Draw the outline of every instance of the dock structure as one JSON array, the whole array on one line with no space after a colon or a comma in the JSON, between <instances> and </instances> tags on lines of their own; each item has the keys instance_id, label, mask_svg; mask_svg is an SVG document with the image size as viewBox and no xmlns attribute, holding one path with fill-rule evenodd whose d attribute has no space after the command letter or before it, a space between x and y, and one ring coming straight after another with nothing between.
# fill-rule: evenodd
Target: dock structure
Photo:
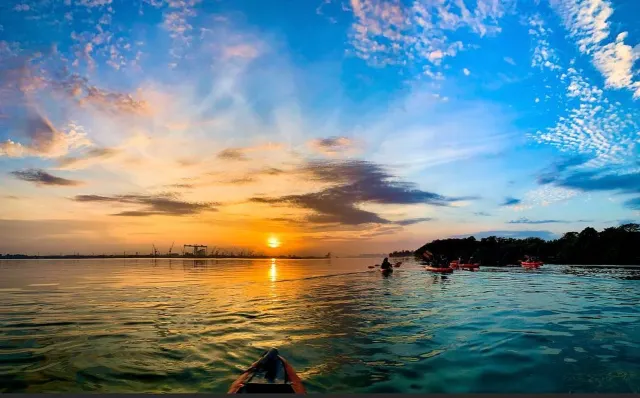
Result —
<instances>
[{"instance_id":1,"label":"dock structure","mask_svg":"<svg viewBox=\"0 0 640 398\"><path fill-rule=\"evenodd\" d=\"M197 244L193 245L189 244L185 244L183 249L185 257L186 256L201 257L205 257L207 254L207 248L209 248L205 245L199 245ZM190 252L186 250L188 249L186 248L191 248Z\"/></svg>"}]
</instances>

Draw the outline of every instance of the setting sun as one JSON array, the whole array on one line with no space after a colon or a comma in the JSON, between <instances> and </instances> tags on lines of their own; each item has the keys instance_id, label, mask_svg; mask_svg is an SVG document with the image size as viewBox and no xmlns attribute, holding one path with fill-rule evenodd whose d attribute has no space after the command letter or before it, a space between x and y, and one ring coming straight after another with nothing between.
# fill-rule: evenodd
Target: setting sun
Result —
<instances>
[{"instance_id":1,"label":"setting sun","mask_svg":"<svg viewBox=\"0 0 640 398\"><path fill-rule=\"evenodd\" d=\"M278 248L281 244L280 240L277 237L273 236L267 240L267 246L271 248Z\"/></svg>"}]
</instances>

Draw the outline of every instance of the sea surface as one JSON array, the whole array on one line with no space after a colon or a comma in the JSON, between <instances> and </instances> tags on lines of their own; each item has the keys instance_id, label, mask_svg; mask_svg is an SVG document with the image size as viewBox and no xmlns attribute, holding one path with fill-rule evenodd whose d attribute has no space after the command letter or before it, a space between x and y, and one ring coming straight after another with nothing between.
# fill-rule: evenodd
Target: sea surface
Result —
<instances>
[{"instance_id":1,"label":"sea surface","mask_svg":"<svg viewBox=\"0 0 640 398\"><path fill-rule=\"evenodd\" d=\"M479 272L459 271L447 276L431 274L410 259L388 277L368 268L376 259L339 259L325 260L185 260L181 259L35 260L0 260L0 392L226 392L231 382L269 347L275 347L294 366L309 392L494 393L640 392L640 269L547 265L537 270L483 267Z\"/></svg>"}]
</instances>

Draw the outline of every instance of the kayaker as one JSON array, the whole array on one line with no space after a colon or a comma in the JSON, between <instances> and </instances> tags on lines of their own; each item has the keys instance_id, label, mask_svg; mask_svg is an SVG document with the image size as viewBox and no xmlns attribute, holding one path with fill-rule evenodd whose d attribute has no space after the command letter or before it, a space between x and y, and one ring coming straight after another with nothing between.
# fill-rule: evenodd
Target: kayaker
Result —
<instances>
[{"instance_id":1,"label":"kayaker","mask_svg":"<svg viewBox=\"0 0 640 398\"><path fill-rule=\"evenodd\" d=\"M389 262L388 258L385 257L380 267L380 269L388 269L392 268L392 264Z\"/></svg>"}]
</instances>

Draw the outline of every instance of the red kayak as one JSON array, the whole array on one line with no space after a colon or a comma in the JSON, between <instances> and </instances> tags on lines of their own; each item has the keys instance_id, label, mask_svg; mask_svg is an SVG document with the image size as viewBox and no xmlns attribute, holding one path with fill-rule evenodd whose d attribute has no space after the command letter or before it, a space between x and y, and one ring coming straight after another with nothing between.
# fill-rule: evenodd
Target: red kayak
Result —
<instances>
[{"instance_id":1,"label":"red kayak","mask_svg":"<svg viewBox=\"0 0 640 398\"><path fill-rule=\"evenodd\" d=\"M537 268L543 265L544 263L539 261L537 262L521 262L522 267L529 268Z\"/></svg>"},{"instance_id":2,"label":"red kayak","mask_svg":"<svg viewBox=\"0 0 640 398\"><path fill-rule=\"evenodd\" d=\"M291 393L298 394L307 394L300 378L298 377L293 368L283 357L279 356L277 349L272 348L261 358L253 364L237 379L232 384L228 392L230 394L264 394L262 393L273 394Z\"/></svg>"},{"instance_id":3,"label":"red kayak","mask_svg":"<svg viewBox=\"0 0 640 398\"><path fill-rule=\"evenodd\" d=\"M457 262L453 262L450 264L450 268L455 269L479 269L480 265L479 263L475 263L471 264L472 263L464 264L458 264Z\"/></svg>"},{"instance_id":4,"label":"red kayak","mask_svg":"<svg viewBox=\"0 0 640 398\"><path fill-rule=\"evenodd\" d=\"M425 270L432 272L443 273L452 273L453 271L453 269L449 267L443 268L434 267L428 266L424 266Z\"/></svg>"}]
</instances>

